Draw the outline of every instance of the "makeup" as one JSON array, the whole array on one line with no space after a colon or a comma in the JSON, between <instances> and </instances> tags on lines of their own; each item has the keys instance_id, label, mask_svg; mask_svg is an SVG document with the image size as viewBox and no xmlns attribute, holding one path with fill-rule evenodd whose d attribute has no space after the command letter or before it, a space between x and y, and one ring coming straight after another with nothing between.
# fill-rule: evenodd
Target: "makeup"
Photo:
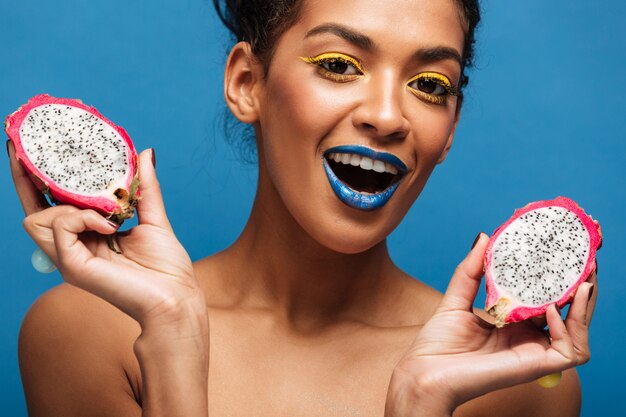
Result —
<instances>
[{"instance_id":1,"label":"makeup","mask_svg":"<svg viewBox=\"0 0 626 417\"><path fill-rule=\"evenodd\" d=\"M398 187L403 176L408 170L406 166L399 158L392 154L384 152L378 152L366 147L357 145L346 145L331 148L324 153L323 164L329 182L336 196L345 204L353 208L366 211L375 210L384 206L390 199Z\"/></svg>"},{"instance_id":2,"label":"makeup","mask_svg":"<svg viewBox=\"0 0 626 417\"><path fill-rule=\"evenodd\" d=\"M425 102L433 104L446 104L448 96L457 96L457 89L451 82L447 76L436 72L423 72L411 78L407 84L409 91Z\"/></svg>"},{"instance_id":3,"label":"makeup","mask_svg":"<svg viewBox=\"0 0 626 417\"><path fill-rule=\"evenodd\" d=\"M356 79L364 74L364 70L359 61L355 58L346 54L335 52L331 52L318 55L314 57L299 57L305 62L316 66L319 73L324 77L336 82L348 82Z\"/></svg>"}]
</instances>

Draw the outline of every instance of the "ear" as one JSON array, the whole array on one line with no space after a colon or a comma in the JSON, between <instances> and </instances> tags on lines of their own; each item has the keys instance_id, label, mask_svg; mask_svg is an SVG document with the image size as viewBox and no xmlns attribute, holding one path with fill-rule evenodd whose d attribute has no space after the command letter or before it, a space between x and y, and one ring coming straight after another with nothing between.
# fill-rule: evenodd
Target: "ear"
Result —
<instances>
[{"instance_id":1,"label":"ear","mask_svg":"<svg viewBox=\"0 0 626 417\"><path fill-rule=\"evenodd\" d=\"M261 66L256 60L249 43L245 42L239 42L232 49L227 60L224 78L224 93L226 102L230 110L238 120L244 123L253 123L257 121L259 115L258 111L257 88L262 80L263 74Z\"/></svg>"},{"instance_id":2,"label":"ear","mask_svg":"<svg viewBox=\"0 0 626 417\"><path fill-rule=\"evenodd\" d=\"M455 133L460 118L462 101L462 97L458 97L457 105L456 108L454 124L450 133L443 152L437 162L438 165L443 162L446 158L452 146Z\"/></svg>"}]
</instances>

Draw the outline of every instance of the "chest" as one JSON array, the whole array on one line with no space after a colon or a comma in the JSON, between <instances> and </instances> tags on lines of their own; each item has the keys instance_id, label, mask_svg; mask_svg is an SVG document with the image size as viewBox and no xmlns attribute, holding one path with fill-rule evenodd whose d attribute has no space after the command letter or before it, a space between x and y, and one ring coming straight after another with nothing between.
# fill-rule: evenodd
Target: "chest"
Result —
<instances>
[{"instance_id":1,"label":"chest","mask_svg":"<svg viewBox=\"0 0 626 417\"><path fill-rule=\"evenodd\" d=\"M364 331L358 328L350 332L341 331L321 336L286 336L268 325L257 323L254 328L244 329L236 325L223 327L224 323L213 320L211 324L211 340L209 390L210 415L240 417L306 417L310 416L339 417L383 416L388 383L395 365L414 337L414 332Z\"/></svg>"}]
</instances>

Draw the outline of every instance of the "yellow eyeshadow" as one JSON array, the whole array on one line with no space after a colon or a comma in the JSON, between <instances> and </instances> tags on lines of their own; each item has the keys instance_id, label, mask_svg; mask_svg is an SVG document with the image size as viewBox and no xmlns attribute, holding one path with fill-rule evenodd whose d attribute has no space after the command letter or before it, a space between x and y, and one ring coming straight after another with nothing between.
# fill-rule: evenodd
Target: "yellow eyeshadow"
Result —
<instances>
[{"instance_id":1,"label":"yellow eyeshadow","mask_svg":"<svg viewBox=\"0 0 626 417\"><path fill-rule=\"evenodd\" d=\"M327 62L339 61L354 66L361 74L364 73L364 69L358 60L348 55L334 52L320 54L314 57L301 57L299 58L308 63L318 65Z\"/></svg>"},{"instance_id":2,"label":"yellow eyeshadow","mask_svg":"<svg viewBox=\"0 0 626 417\"><path fill-rule=\"evenodd\" d=\"M439 105L443 105L447 102L448 96L457 96L457 90L455 86L453 86L448 77L440 73L434 72L424 72L418 74L410 79L407 83L407 86L410 92L420 99L428 103ZM445 92L438 94L430 93L411 86L415 81L429 81L438 84Z\"/></svg>"},{"instance_id":3,"label":"yellow eyeshadow","mask_svg":"<svg viewBox=\"0 0 626 417\"><path fill-rule=\"evenodd\" d=\"M437 96L426 93L419 90L416 90L411 88L408 90L420 99L429 103L434 104L441 105L446 103L447 101L447 96Z\"/></svg>"}]
</instances>

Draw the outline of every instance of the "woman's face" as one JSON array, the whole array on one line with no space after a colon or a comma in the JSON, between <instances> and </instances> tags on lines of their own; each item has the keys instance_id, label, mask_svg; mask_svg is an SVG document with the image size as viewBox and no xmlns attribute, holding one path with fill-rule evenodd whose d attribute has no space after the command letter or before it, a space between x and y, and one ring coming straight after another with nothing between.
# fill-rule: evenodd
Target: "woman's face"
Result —
<instances>
[{"instance_id":1,"label":"woman's face","mask_svg":"<svg viewBox=\"0 0 626 417\"><path fill-rule=\"evenodd\" d=\"M260 181L267 181L266 193L258 198L279 200L299 225L316 241L333 250L345 253L356 253L368 249L385 238L399 223L419 194L437 163L442 161L451 144L458 113L455 92L461 73L460 58L463 50L464 32L456 0L305 0L299 21L287 30L279 40L265 80L255 89L258 119L255 125L259 143Z\"/></svg>"}]
</instances>

